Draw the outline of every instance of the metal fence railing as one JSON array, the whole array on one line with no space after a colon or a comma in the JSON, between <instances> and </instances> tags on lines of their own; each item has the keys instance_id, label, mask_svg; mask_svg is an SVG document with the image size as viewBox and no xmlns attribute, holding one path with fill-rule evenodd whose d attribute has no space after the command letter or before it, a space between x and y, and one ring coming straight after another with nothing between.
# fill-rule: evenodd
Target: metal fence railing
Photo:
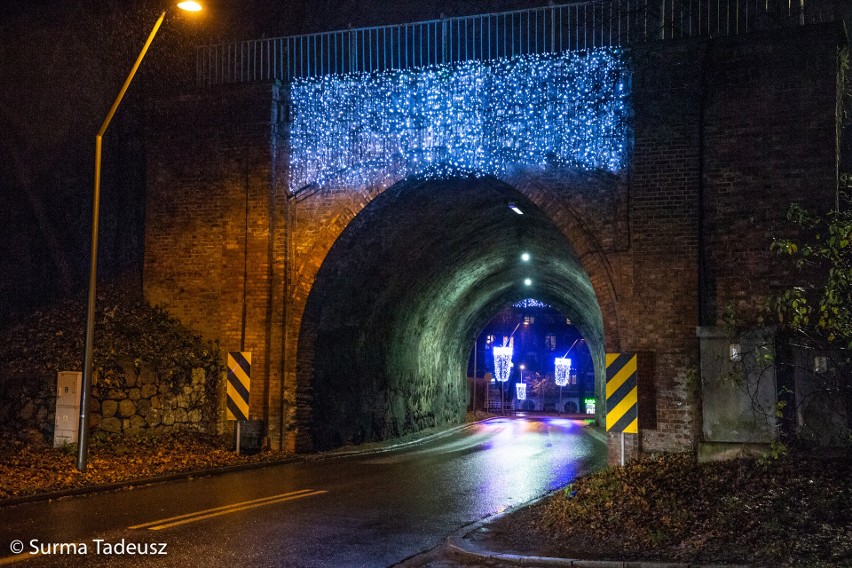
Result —
<instances>
[{"instance_id":1,"label":"metal fence railing","mask_svg":"<svg viewBox=\"0 0 852 568\"><path fill-rule=\"evenodd\" d=\"M774 0L602 0L571 3L532 9L432 20L400 25L369 27L305 35L261 39L200 47L197 53L197 80L200 85L278 80L365 71L371 72L474 60L487 60L518 55L627 45L655 40L708 36L726 36L832 20L831 0L824 6L813 0Z\"/></svg>"}]
</instances>

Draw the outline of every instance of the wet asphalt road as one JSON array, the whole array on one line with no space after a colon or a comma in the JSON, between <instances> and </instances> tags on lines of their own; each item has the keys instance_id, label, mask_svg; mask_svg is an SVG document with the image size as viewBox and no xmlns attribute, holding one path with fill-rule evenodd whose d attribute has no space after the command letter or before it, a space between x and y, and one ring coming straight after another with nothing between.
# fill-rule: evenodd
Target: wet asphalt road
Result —
<instances>
[{"instance_id":1,"label":"wet asphalt road","mask_svg":"<svg viewBox=\"0 0 852 568\"><path fill-rule=\"evenodd\" d=\"M580 422L552 418L517 418L495 419L413 447L385 453L301 462L218 476L159 484L140 488L0 509L0 566L181 566L386 567L438 545L451 533L465 525L537 497L605 464L605 446L587 433ZM108 554L110 546L122 543L148 544L148 554ZM23 542L24 553L13 559L10 551L16 538ZM164 542L166 555L155 554ZM44 552L37 557L29 554L34 548Z\"/></svg>"}]
</instances>

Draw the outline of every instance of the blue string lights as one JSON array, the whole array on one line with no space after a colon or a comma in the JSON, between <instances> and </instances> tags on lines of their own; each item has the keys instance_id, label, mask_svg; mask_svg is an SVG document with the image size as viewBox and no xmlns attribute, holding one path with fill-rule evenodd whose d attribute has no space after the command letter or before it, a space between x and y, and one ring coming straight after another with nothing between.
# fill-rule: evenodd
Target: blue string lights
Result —
<instances>
[{"instance_id":1,"label":"blue string lights","mask_svg":"<svg viewBox=\"0 0 852 568\"><path fill-rule=\"evenodd\" d=\"M513 304L513 307L518 308L526 309L527 308L550 308L550 305L540 301L533 298L528 298Z\"/></svg>"},{"instance_id":2,"label":"blue string lights","mask_svg":"<svg viewBox=\"0 0 852 568\"><path fill-rule=\"evenodd\" d=\"M310 186L364 187L373 185L386 186L411 175L433 178L467 175L503 177L511 168L557 165L618 173L626 164L629 72L621 50L602 49L580 53L574 52L546 55L528 55L490 61L474 61L423 68L299 79L291 83L292 123L290 127L290 191Z\"/></svg>"}]
</instances>

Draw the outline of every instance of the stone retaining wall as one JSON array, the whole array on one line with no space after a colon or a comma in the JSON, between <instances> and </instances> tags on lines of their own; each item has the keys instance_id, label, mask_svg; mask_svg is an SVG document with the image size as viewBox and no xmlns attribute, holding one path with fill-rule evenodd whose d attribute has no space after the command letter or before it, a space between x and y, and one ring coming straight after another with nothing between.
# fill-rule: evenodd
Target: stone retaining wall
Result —
<instances>
[{"instance_id":1,"label":"stone retaining wall","mask_svg":"<svg viewBox=\"0 0 852 568\"><path fill-rule=\"evenodd\" d=\"M153 368L143 367L137 371L132 366L114 373L110 372L103 376L95 375L91 402L90 425L92 433L118 434L164 433L177 430L216 433L219 416L219 393L221 382L201 368L192 369L191 380L165 380ZM6 380L2 384L0 419L3 423L17 423L19 429L36 429L49 439L53 439L56 398L56 376L51 378Z\"/></svg>"}]
</instances>

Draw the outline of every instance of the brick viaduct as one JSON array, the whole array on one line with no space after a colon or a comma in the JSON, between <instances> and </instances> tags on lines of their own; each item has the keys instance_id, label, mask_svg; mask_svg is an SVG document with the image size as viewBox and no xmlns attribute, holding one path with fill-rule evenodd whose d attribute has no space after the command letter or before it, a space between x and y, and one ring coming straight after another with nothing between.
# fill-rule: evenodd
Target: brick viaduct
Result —
<instances>
[{"instance_id":1,"label":"brick viaduct","mask_svg":"<svg viewBox=\"0 0 852 568\"><path fill-rule=\"evenodd\" d=\"M621 175L582 173L561 168L515 170L501 178L406 181L342 191L322 190L296 199L288 195L288 86L274 83L222 85L155 102L150 113L144 284L146 297L220 345L223 351L253 352L252 415L265 421L269 445L299 451L398 435L462 419L466 401L464 375L473 337L500 307L529 295L556 305L581 327L597 363L599 393L604 352L642 352L651 363L639 381L651 416L628 441L630 451L675 451L692 448L701 441L701 399L695 373L700 363L696 327L718 325L728 309L755 321L761 298L787 278L768 252L772 235L782 229L785 208L795 200L823 210L834 205L838 165L839 53L844 40L839 26L825 24L739 37L658 42L630 50L633 118L629 165ZM521 250L531 251L538 276L532 294L518 285L517 257ZM505 206L509 200L519 203L528 215L516 217Z\"/></svg>"}]
</instances>

